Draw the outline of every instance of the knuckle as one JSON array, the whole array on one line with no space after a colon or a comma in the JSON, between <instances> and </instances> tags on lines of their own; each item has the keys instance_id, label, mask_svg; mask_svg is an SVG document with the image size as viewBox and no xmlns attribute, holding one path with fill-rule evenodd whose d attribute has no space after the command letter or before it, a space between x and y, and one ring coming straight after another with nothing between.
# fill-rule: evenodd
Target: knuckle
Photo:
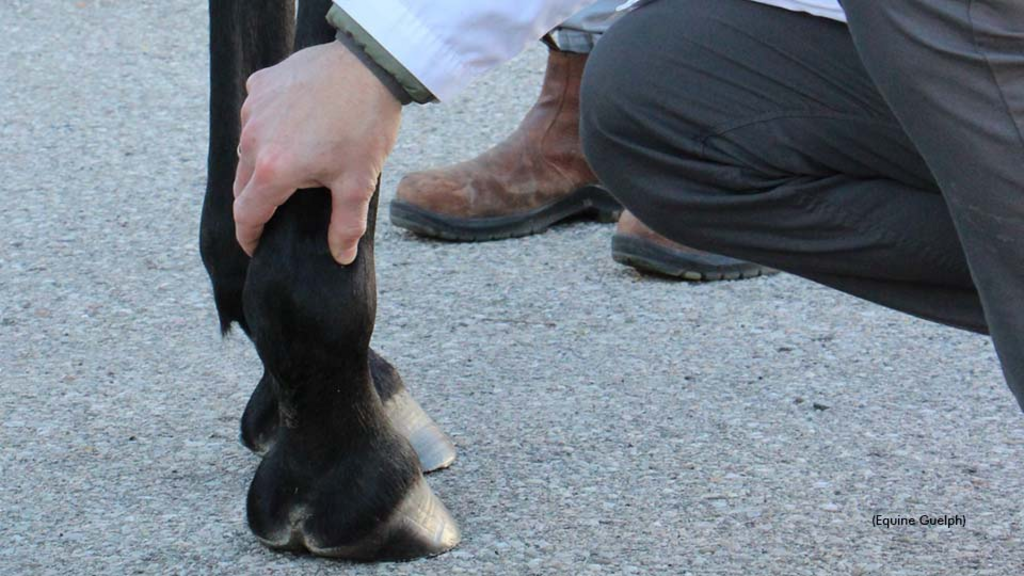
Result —
<instances>
[{"instance_id":1,"label":"knuckle","mask_svg":"<svg viewBox=\"0 0 1024 576\"><path fill-rule=\"evenodd\" d=\"M349 180L343 186L339 193L342 200L352 203L366 202L371 198L375 189L374 185L367 185L365 181L359 180Z\"/></svg>"},{"instance_id":2,"label":"knuckle","mask_svg":"<svg viewBox=\"0 0 1024 576\"><path fill-rule=\"evenodd\" d=\"M257 89L258 84L260 80L264 74L264 70L258 70L252 74L247 78L245 86L247 93L251 94L253 90Z\"/></svg>"},{"instance_id":3,"label":"knuckle","mask_svg":"<svg viewBox=\"0 0 1024 576\"><path fill-rule=\"evenodd\" d=\"M260 153L254 164L253 178L261 182L271 182L276 180L282 172L287 164L287 159L285 155L271 150L265 150Z\"/></svg>"},{"instance_id":4,"label":"knuckle","mask_svg":"<svg viewBox=\"0 0 1024 576\"><path fill-rule=\"evenodd\" d=\"M250 207L246 195L237 197L234 203L233 214L234 221L238 227L250 227L256 224L257 219Z\"/></svg>"},{"instance_id":5,"label":"knuckle","mask_svg":"<svg viewBox=\"0 0 1024 576\"><path fill-rule=\"evenodd\" d=\"M357 240L365 234L367 227L365 221L355 221L353 222L346 222L340 223L335 227L336 237L340 239L349 240Z\"/></svg>"},{"instance_id":6,"label":"knuckle","mask_svg":"<svg viewBox=\"0 0 1024 576\"><path fill-rule=\"evenodd\" d=\"M252 99L246 98L243 103L240 110L240 116L244 125L247 119L251 116L252 110Z\"/></svg>"},{"instance_id":7,"label":"knuckle","mask_svg":"<svg viewBox=\"0 0 1024 576\"><path fill-rule=\"evenodd\" d=\"M234 219L236 226L236 230L239 235L245 235L248 229L250 229L254 224L253 219L247 214L236 213Z\"/></svg>"},{"instance_id":8,"label":"knuckle","mask_svg":"<svg viewBox=\"0 0 1024 576\"><path fill-rule=\"evenodd\" d=\"M273 216L276 211L276 206L264 202L262 198L254 198L252 193L246 193L239 196L234 200L233 215L237 229L245 228L252 234L258 236L263 227Z\"/></svg>"},{"instance_id":9,"label":"knuckle","mask_svg":"<svg viewBox=\"0 0 1024 576\"><path fill-rule=\"evenodd\" d=\"M239 142L242 150L244 150L248 153L250 151L254 151L259 139L256 126L251 123L247 123L242 129L240 136Z\"/></svg>"}]
</instances>

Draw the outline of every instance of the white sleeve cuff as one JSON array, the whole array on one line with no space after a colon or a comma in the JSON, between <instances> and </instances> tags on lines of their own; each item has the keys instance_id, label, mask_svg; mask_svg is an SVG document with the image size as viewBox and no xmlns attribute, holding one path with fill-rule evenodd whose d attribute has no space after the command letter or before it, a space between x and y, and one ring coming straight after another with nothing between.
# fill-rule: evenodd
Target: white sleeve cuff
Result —
<instances>
[{"instance_id":1,"label":"white sleeve cuff","mask_svg":"<svg viewBox=\"0 0 1024 576\"><path fill-rule=\"evenodd\" d=\"M435 34L400 0L334 0L335 4L344 10L371 36L400 63L440 101L451 98L484 69L471 73L459 55L439 37Z\"/></svg>"}]
</instances>

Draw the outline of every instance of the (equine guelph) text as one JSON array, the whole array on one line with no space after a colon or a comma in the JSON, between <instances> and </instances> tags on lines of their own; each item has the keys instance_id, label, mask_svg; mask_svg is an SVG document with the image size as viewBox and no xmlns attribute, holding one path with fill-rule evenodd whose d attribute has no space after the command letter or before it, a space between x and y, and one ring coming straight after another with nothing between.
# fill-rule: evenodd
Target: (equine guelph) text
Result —
<instances>
[{"instance_id":1,"label":"(equine guelph) text","mask_svg":"<svg viewBox=\"0 0 1024 576\"><path fill-rule=\"evenodd\" d=\"M877 514L872 517L872 526L886 528L909 526L948 527L966 527L966 516L961 514L955 515L942 514L938 515L923 514L916 516L888 516Z\"/></svg>"}]
</instances>

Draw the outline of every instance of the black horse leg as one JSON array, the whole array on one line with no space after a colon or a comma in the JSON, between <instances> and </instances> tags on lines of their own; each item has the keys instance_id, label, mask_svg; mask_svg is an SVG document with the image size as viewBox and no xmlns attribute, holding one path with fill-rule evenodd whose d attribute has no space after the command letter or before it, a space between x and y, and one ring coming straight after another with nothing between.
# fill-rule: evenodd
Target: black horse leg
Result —
<instances>
[{"instance_id":1,"label":"black horse leg","mask_svg":"<svg viewBox=\"0 0 1024 576\"><path fill-rule=\"evenodd\" d=\"M244 311L259 355L276 383L281 421L277 439L259 467L249 490L247 509L250 528L264 544L277 549L308 550L316 554L358 560L406 559L442 553L458 544L459 534L455 522L424 481L416 456L408 441L392 426L371 378L369 345L376 312L376 291L373 261L373 235L377 198L371 204L367 235L360 241L359 255L353 264L341 267L333 259L325 242L331 207L329 190L302 190L280 208L267 226L250 265L244 293Z\"/></svg>"},{"instance_id":2,"label":"black horse leg","mask_svg":"<svg viewBox=\"0 0 1024 576\"><path fill-rule=\"evenodd\" d=\"M292 52L295 3L289 0L210 0L211 94L207 189L203 207L200 237L201 256L211 280L222 332L227 333L236 322L247 335L250 331L242 310L242 295L250 259L237 245L232 214L232 188L237 160L236 152L240 133L239 111L245 95L244 83L252 72L280 61ZM375 385L396 427L407 435L420 457L422 468L427 472L447 467L456 457L453 444L410 396L395 369L371 350L371 371ZM266 453L276 437L279 419L276 386L272 376L265 370L242 415L240 439L243 445L256 453ZM333 31L323 18L332 3L328 0L304 0L299 7L298 25L294 32L296 46L303 47L332 41Z\"/></svg>"},{"instance_id":3,"label":"black horse leg","mask_svg":"<svg viewBox=\"0 0 1024 576\"><path fill-rule=\"evenodd\" d=\"M209 117L208 177L200 230L200 250L203 262L210 277L222 332L227 333L235 322L248 334L249 330L242 309L242 295L249 259L235 240L235 228L232 214L233 198L232 189L237 163L236 151L240 136L240 109L245 96L245 83L249 75L259 69L275 64L291 54L294 14L294 3L290 0L210 0L210 75L211 87Z\"/></svg>"}]
</instances>

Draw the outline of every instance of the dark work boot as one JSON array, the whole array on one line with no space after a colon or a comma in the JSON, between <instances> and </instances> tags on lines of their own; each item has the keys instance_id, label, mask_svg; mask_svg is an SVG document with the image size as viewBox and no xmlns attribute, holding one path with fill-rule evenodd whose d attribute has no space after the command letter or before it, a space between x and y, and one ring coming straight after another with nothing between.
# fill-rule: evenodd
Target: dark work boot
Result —
<instances>
[{"instance_id":1,"label":"dark work boot","mask_svg":"<svg viewBox=\"0 0 1024 576\"><path fill-rule=\"evenodd\" d=\"M615 261L634 268L640 271L692 281L711 281L745 279L776 272L771 269L756 264L693 249L674 242L658 234L646 226L629 211L624 211L619 220L612 242L612 256Z\"/></svg>"}]
</instances>

